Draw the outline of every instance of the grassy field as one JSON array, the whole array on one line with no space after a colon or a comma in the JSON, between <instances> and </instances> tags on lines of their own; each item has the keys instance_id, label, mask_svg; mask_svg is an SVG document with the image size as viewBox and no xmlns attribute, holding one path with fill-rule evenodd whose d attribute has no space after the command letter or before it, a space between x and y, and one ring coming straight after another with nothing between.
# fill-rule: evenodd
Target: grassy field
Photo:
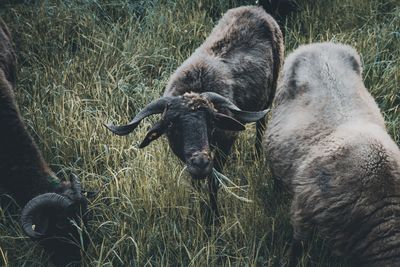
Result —
<instances>
[{"instance_id":1,"label":"grassy field","mask_svg":"<svg viewBox=\"0 0 400 267\"><path fill-rule=\"evenodd\" d=\"M161 95L170 75L204 40L221 15L229 8L251 3L253 1L217 0L148 0L43 0L25 4L0 5L0 15L12 31L18 57L17 99L27 126L53 169L62 177L65 172L73 171L79 175L86 189L101 189L101 194L89 205L95 216L88 226L92 244L84 253L83 261L85 266L279 266L290 244L292 232L288 212L290 196L274 193L272 178L263 159L254 160L254 126L250 126L240 137L224 173L244 190L232 189L238 195L251 199L252 203L243 202L224 190L220 191L220 209L224 216L220 227L204 227L198 203L208 200L208 196L193 190L181 163L174 157L164 138L139 151L137 146L156 117L148 119L133 134L123 138L111 135L102 124L106 122L125 123L145 104ZM400 145L400 0L332 0L320 1L300 0L301 12L289 18L286 24L286 54L302 44L329 40L353 45L362 56L365 84L377 101L386 119L389 133ZM0 218L0 266L47 266L48 258L42 249L23 235L16 216L5 214L2 208ZM299 266L347 266L344 260L333 257L321 239L314 236L311 247Z\"/></svg>"}]
</instances>

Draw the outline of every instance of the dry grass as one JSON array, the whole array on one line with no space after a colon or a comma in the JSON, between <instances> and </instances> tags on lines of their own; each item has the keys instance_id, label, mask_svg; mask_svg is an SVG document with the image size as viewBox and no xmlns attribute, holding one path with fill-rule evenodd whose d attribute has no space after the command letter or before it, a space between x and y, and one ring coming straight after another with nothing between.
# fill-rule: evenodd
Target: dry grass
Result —
<instances>
[{"instance_id":1,"label":"dry grass","mask_svg":"<svg viewBox=\"0 0 400 267\"><path fill-rule=\"evenodd\" d=\"M219 204L224 217L222 226L208 228L203 225L198 203L207 199L207 195L194 192L182 165L173 155L164 138L140 151L137 145L154 119L145 120L142 127L126 138L113 136L102 126L104 122L126 122L149 101L161 95L169 76L186 57L204 40L221 14L231 7L247 3L239 0L198 1L178 0L131 1L127 0L42 0L27 4L6 5L0 9L0 14L10 27L15 40L19 63L17 94L19 106L30 131L54 170L60 174L70 170L78 173L85 188L96 189L106 185L99 196L91 205L94 215L89 227L92 244L85 253L83 260L86 266L277 266L284 257L291 239L291 230L288 213L289 197L272 192L272 179L263 159L253 160L254 125L241 135L234 151L235 157L229 160L225 174L238 184L246 188L246 192L234 190L239 195L253 200L253 203L245 203L221 190ZM316 2L302 0L303 12L289 19L286 31L286 45L287 53L302 44L319 41L333 40L354 46L362 54L365 82L384 113L390 134L400 144L400 120L399 70L400 62L400 12L398 0L356 0L352 1L334 0ZM2 208L0 219L0 266L45 266L48 259L42 249L23 235L16 216L5 214ZM320 239L314 238L310 251L302 260L301 266L345 266L345 261L330 256L330 251Z\"/></svg>"}]
</instances>

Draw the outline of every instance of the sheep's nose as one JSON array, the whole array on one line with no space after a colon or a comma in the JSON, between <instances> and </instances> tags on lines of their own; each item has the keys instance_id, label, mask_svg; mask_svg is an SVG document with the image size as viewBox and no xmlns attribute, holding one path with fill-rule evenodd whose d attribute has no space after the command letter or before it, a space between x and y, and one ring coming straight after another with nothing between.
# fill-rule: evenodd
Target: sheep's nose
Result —
<instances>
[{"instance_id":1,"label":"sheep's nose","mask_svg":"<svg viewBox=\"0 0 400 267\"><path fill-rule=\"evenodd\" d=\"M200 156L195 156L190 159L190 164L195 167L201 169L207 168L210 164L210 157L206 155L198 155Z\"/></svg>"},{"instance_id":2,"label":"sheep's nose","mask_svg":"<svg viewBox=\"0 0 400 267\"><path fill-rule=\"evenodd\" d=\"M212 159L210 153L204 152L195 152L189 159L187 163L188 170L192 177L192 178L197 179L203 179L207 177L210 173L212 169L213 165Z\"/></svg>"}]
</instances>

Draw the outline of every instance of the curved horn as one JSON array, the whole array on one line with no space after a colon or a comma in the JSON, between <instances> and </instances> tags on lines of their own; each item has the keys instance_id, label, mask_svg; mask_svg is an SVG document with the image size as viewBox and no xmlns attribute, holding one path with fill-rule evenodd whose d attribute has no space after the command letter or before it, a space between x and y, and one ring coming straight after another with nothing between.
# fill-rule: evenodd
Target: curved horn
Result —
<instances>
[{"instance_id":1,"label":"curved horn","mask_svg":"<svg viewBox=\"0 0 400 267\"><path fill-rule=\"evenodd\" d=\"M34 221L34 216L38 214L42 211L52 215L51 213L55 211L64 210L68 208L72 203L72 201L65 197L61 195L54 193L45 193L34 198L27 203L23 209L21 215L21 221L22 227L25 233L30 237L34 239L40 239L46 237L46 233L47 227L41 232L36 231L33 229Z\"/></svg>"},{"instance_id":2,"label":"curved horn","mask_svg":"<svg viewBox=\"0 0 400 267\"><path fill-rule=\"evenodd\" d=\"M259 120L263 118L269 111L269 109L254 112L250 111L244 111L239 108L228 99L225 97L216 93L212 92L205 92L201 94L203 96L213 103L215 106L219 107L228 108L240 122L245 123L254 122Z\"/></svg>"},{"instance_id":3,"label":"curved horn","mask_svg":"<svg viewBox=\"0 0 400 267\"><path fill-rule=\"evenodd\" d=\"M131 132L137 127L141 120L148 116L155 114L162 113L168 103L174 97L162 97L156 100L155 100L150 103L137 114L132 120L132 121L125 125L117 126L110 124L105 124L106 127L115 134L122 136L129 134Z\"/></svg>"},{"instance_id":4,"label":"curved horn","mask_svg":"<svg viewBox=\"0 0 400 267\"><path fill-rule=\"evenodd\" d=\"M227 98L217 93L211 92L203 92L205 93L201 93L201 96L205 97L215 105L220 106L218 107L223 107L227 108L231 110L236 110L240 111L240 109Z\"/></svg>"}]
</instances>

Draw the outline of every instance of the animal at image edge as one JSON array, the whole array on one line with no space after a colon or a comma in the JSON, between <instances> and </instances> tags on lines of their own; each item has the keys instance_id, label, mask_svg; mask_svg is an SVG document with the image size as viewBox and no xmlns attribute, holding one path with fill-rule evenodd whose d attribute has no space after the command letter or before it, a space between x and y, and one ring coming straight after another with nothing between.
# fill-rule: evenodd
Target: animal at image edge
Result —
<instances>
[{"instance_id":1,"label":"animal at image edge","mask_svg":"<svg viewBox=\"0 0 400 267\"><path fill-rule=\"evenodd\" d=\"M79 180L74 174L69 181L62 181L51 171L24 125L19 111L15 101L13 89L15 88L16 76L16 59L11 40L11 35L4 22L0 18L0 123L1 127L0 136L0 189L9 195L23 208L21 214L21 222L24 232L32 239L39 242L50 255L54 266L80 266L81 248L86 245L87 239L85 233L80 231L72 224L71 219L81 228L86 221L87 200L82 194Z\"/></svg>"},{"instance_id":2,"label":"animal at image edge","mask_svg":"<svg viewBox=\"0 0 400 267\"><path fill-rule=\"evenodd\" d=\"M210 195L210 206L214 219L219 217L217 202L218 181L212 173L213 167L218 171L222 171L223 166L234 142L237 137L237 131L245 130L244 123L257 122L257 139L261 148L262 130L265 125L264 118L275 94L277 79L283 59L284 48L281 31L275 20L260 7L246 6L228 10L220 20L203 44L185 61L181 65L170 78L163 97L155 100L142 109L128 125L116 126L110 124L106 125L112 132L118 135L126 135L133 131L145 117L155 114L162 114L161 118L149 131L139 147L143 148L165 133L174 154L187 165L187 170L194 180L207 178ZM213 158L212 150L216 151Z\"/></svg>"},{"instance_id":3,"label":"animal at image edge","mask_svg":"<svg viewBox=\"0 0 400 267\"><path fill-rule=\"evenodd\" d=\"M291 220L293 228L293 238L290 259L290 266L296 266L309 239L315 229L329 242L333 254L347 258L354 266L373 267L395 267L400 265L400 150L386 131L384 120L377 105L363 83L360 57L354 49L346 45L331 43L318 43L300 47L287 57L279 83L271 118L265 134L265 147L268 161L275 179L283 183L293 194L291 209Z\"/></svg>"}]
</instances>

